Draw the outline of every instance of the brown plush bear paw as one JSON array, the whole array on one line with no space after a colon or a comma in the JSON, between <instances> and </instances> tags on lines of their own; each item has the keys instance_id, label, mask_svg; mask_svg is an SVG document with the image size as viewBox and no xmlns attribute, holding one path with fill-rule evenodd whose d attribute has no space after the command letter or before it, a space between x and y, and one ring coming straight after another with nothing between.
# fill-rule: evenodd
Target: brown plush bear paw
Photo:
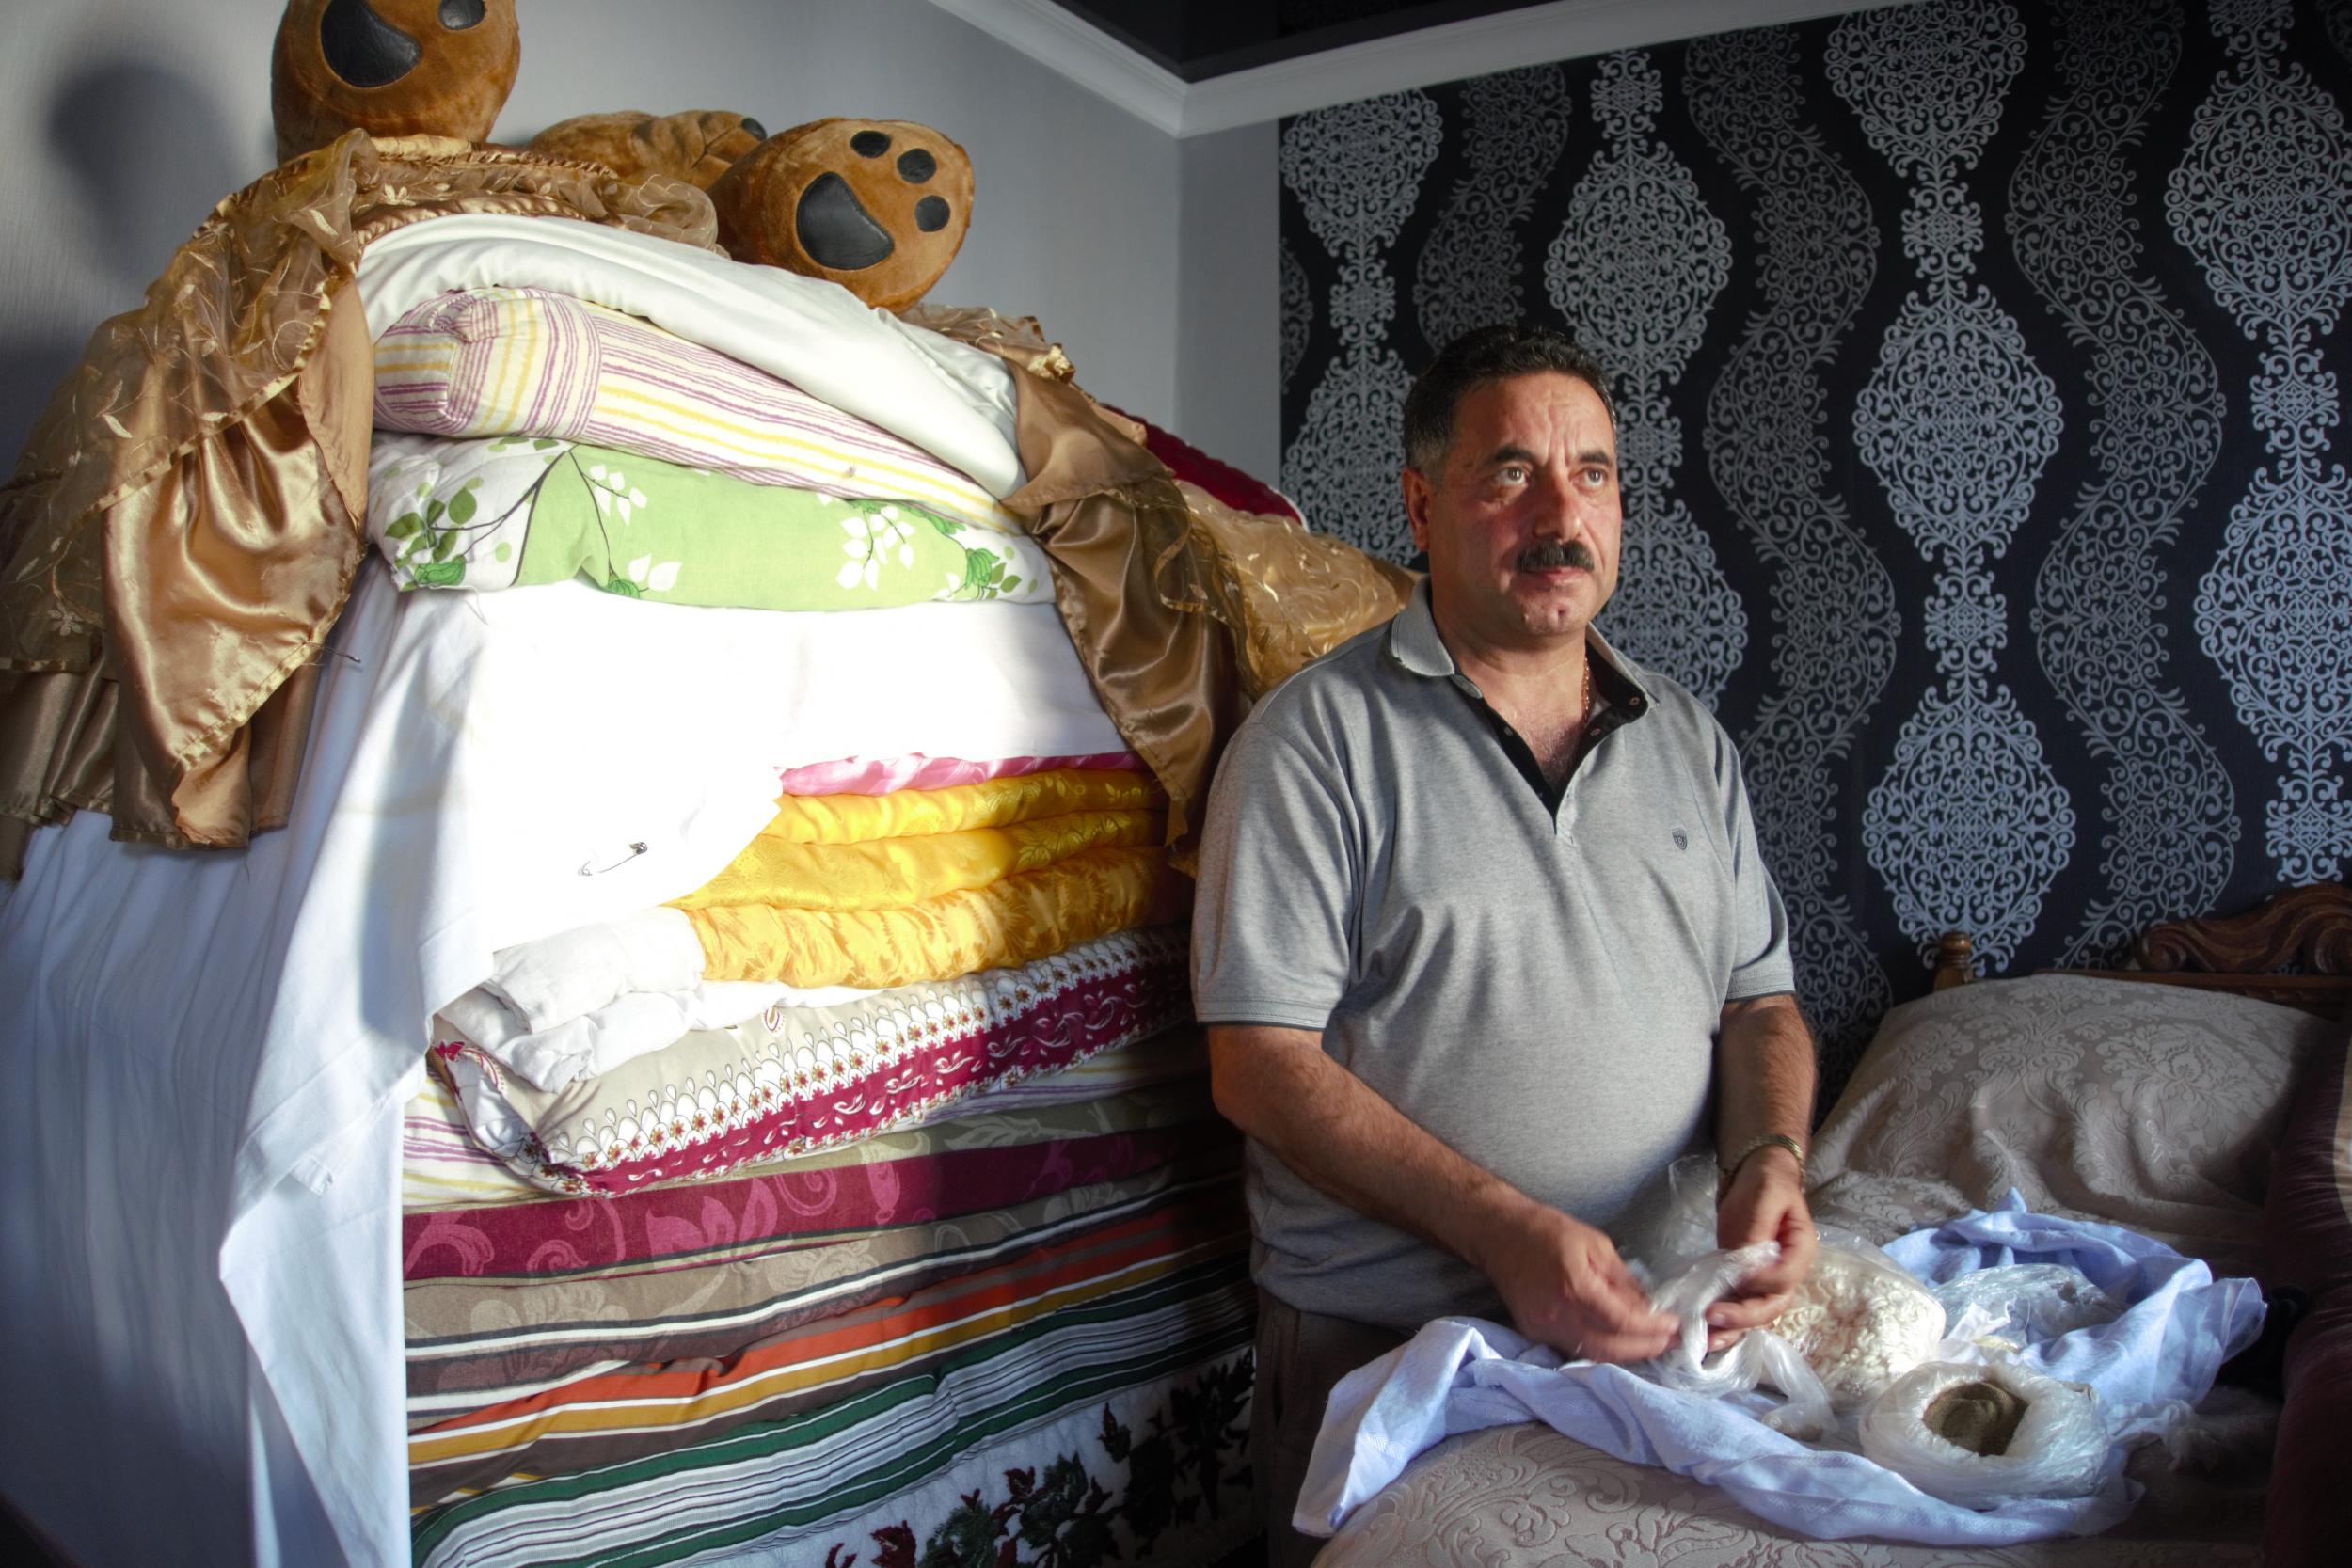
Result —
<instances>
[{"instance_id":1,"label":"brown plush bear paw","mask_svg":"<svg viewBox=\"0 0 2352 1568\"><path fill-rule=\"evenodd\" d=\"M896 310L914 302L946 271L969 226L973 173L962 148L930 128L909 122L834 119L801 126L771 138L739 160L711 188L723 245L734 257L839 282L871 306Z\"/></svg>"}]
</instances>

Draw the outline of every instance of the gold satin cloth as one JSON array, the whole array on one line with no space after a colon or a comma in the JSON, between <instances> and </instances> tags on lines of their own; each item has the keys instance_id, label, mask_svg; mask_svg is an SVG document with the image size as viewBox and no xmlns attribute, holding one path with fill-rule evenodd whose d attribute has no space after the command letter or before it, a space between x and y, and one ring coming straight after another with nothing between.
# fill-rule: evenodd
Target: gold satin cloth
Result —
<instances>
[{"instance_id":1,"label":"gold satin cloth","mask_svg":"<svg viewBox=\"0 0 2352 1568\"><path fill-rule=\"evenodd\" d=\"M900 790L876 795L787 796L778 800L778 813L761 832L764 836L810 845L840 844L1003 826L1079 811L1147 811L1163 806L1166 798L1144 773L1109 769L1054 769L1027 775L1004 776L930 790Z\"/></svg>"},{"instance_id":2,"label":"gold satin cloth","mask_svg":"<svg viewBox=\"0 0 2352 1568\"><path fill-rule=\"evenodd\" d=\"M768 905L819 911L849 911L896 908L993 884L1009 877L1043 868L1097 847L1145 847L1160 846L1166 830L1163 814L1144 811L1080 811L999 827L985 827L855 843L797 843L762 834L703 888L671 904L684 910L737 905Z\"/></svg>"},{"instance_id":3,"label":"gold satin cloth","mask_svg":"<svg viewBox=\"0 0 2352 1568\"><path fill-rule=\"evenodd\" d=\"M716 222L704 194L666 176L626 181L598 166L428 137L373 139L357 131L226 198L177 253L139 307L102 325L34 427L0 499L0 873L14 874L28 829L89 808L112 813L114 836L174 846L235 846L287 818L307 733L317 657L362 552L373 362L364 317L349 286L365 245L407 222L461 212L543 215L602 223L710 247Z\"/></svg>"},{"instance_id":4,"label":"gold satin cloth","mask_svg":"<svg viewBox=\"0 0 2352 1568\"><path fill-rule=\"evenodd\" d=\"M1010 321L980 309L918 310L909 318L1000 356L1011 370L1017 388L1016 446L1030 481L1003 503L1026 524L1053 563L1057 604L1099 698L1130 747L1142 758L1167 792L1168 844L1176 865L1193 868L1210 778L1225 745L1255 698L1338 643L1395 615L1411 591L1413 575L1286 518L1235 512L1173 477L1125 421L1099 407L1069 378L1068 360L1024 318Z\"/></svg>"},{"instance_id":5,"label":"gold satin cloth","mask_svg":"<svg viewBox=\"0 0 2352 1568\"><path fill-rule=\"evenodd\" d=\"M1041 869L1013 875L981 888L952 893L908 907L853 911L818 911L758 905L716 907L685 911L706 952L705 978L771 980L806 988L843 985L878 989L956 977L986 969L1022 964L1117 931L1177 921L1190 906L1191 880L1172 868L1162 847L1094 847Z\"/></svg>"}]
</instances>

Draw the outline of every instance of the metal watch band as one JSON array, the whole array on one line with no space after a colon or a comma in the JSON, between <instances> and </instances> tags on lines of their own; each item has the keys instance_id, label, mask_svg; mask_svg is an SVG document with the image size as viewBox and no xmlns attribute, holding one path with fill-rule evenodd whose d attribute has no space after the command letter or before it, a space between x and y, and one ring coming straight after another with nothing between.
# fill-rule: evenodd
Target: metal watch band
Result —
<instances>
[{"instance_id":1,"label":"metal watch band","mask_svg":"<svg viewBox=\"0 0 2352 1568\"><path fill-rule=\"evenodd\" d=\"M1804 1177L1806 1162L1804 1147L1794 1136L1780 1132L1770 1132L1758 1136L1746 1145L1731 1162L1718 1166L1722 1184L1727 1186L1749 1159L1764 1148L1774 1147L1786 1148L1797 1160L1800 1179Z\"/></svg>"}]
</instances>

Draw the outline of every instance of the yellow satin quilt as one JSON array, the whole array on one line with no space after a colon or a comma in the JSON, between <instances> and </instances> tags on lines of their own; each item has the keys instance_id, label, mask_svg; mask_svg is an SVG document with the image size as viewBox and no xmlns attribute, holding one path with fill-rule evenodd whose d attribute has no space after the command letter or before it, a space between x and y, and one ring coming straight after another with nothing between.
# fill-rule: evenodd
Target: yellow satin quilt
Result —
<instances>
[{"instance_id":1,"label":"yellow satin quilt","mask_svg":"<svg viewBox=\"0 0 2352 1568\"><path fill-rule=\"evenodd\" d=\"M1032 821L856 842L804 843L762 834L706 886L673 903L687 910L746 905L769 905L806 911L840 911L893 909L989 885L1010 876L1040 870L1094 847L1158 846L1165 833L1165 813L1133 810L1070 812Z\"/></svg>"},{"instance_id":2,"label":"yellow satin quilt","mask_svg":"<svg viewBox=\"0 0 2352 1568\"><path fill-rule=\"evenodd\" d=\"M900 908L853 911L797 910L764 904L690 909L686 912L706 952L705 978L778 981L801 987L841 985L880 988L951 978L984 969L1022 964L1116 931L1178 920L1188 909L1193 883L1170 865L1164 847L1091 847L1042 867Z\"/></svg>"},{"instance_id":3,"label":"yellow satin quilt","mask_svg":"<svg viewBox=\"0 0 2352 1568\"><path fill-rule=\"evenodd\" d=\"M905 790L878 795L787 796L762 836L803 844L848 844L1004 826L1077 812L1127 812L1163 808L1167 799L1146 773L1106 769L1057 769L1025 775L999 777L935 790Z\"/></svg>"}]
</instances>

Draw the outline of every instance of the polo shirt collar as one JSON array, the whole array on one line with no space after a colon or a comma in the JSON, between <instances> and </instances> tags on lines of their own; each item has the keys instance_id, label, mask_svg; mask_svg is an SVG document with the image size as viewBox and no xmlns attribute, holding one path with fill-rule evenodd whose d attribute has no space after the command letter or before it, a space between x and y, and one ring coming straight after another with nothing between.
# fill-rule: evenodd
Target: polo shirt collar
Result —
<instances>
[{"instance_id":1,"label":"polo shirt collar","mask_svg":"<svg viewBox=\"0 0 2352 1568\"><path fill-rule=\"evenodd\" d=\"M1453 658L1442 643L1434 621L1430 580L1425 575L1417 581L1404 608L1391 619L1389 641L1391 654L1411 673L1434 678L1453 676L1456 672Z\"/></svg>"},{"instance_id":2,"label":"polo shirt collar","mask_svg":"<svg viewBox=\"0 0 2352 1568\"><path fill-rule=\"evenodd\" d=\"M1424 574L1416 584L1406 604L1391 623L1388 650L1398 664L1410 673L1430 678L1457 678L1458 671L1435 625L1430 580ZM1635 711L1647 706L1651 697L1628 663L1612 649L1597 628L1587 628L1588 650L1598 654L1603 667L1629 693L1640 698Z\"/></svg>"}]
</instances>

